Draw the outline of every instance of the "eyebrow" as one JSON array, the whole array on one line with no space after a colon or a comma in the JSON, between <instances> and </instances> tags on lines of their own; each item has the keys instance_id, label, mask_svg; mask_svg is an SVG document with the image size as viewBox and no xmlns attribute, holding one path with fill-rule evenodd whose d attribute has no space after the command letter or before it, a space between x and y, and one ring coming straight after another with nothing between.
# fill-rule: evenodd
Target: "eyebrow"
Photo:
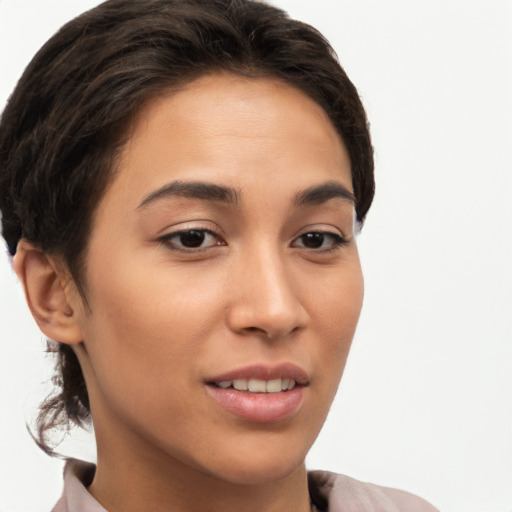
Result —
<instances>
[{"instance_id":1,"label":"eyebrow","mask_svg":"<svg viewBox=\"0 0 512 512\"><path fill-rule=\"evenodd\" d=\"M240 199L240 195L239 191L233 188L207 182L197 181L189 182L173 181L152 192L144 198L136 209L144 208L159 200L175 196L210 201L218 202L230 205L237 205ZM322 184L308 188L300 192L296 195L294 203L296 207L305 207L319 205L324 203L334 198L338 198L356 204L356 199L353 193L340 183L335 181L329 181Z\"/></svg>"},{"instance_id":2,"label":"eyebrow","mask_svg":"<svg viewBox=\"0 0 512 512\"><path fill-rule=\"evenodd\" d=\"M356 199L353 193L348 190L345 186L338 182L334 181L329 181L317 186L310 187L298 193L295 199L295 207L305 207L319 205L324 203L334 198L338 198L356 204Z\"/></svg>"},{"instance_id":3,"label":"eyebrow","mask_svg":"<svg viewBox=\"0 0 512 512\"><path fill-rule=\"evenodd\" d=\"M137 208L144 208L156 201L166 198L175 196L223 203L233 205L239 204L239 193L236 189L207 182L198 181L190 182L173 181L156 190L145 197Z\"/></svg>"}]
</instances>

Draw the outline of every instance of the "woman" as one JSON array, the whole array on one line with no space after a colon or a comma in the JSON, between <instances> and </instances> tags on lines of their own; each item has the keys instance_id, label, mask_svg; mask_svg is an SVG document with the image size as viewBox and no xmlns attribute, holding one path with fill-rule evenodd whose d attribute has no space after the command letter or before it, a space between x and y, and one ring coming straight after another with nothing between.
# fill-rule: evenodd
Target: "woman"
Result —
<instances>
[{"instance_id":1,"label":"woman","mask_svg":"<svg viewBox=\"0 0 512 512\"><path fill-rule=\"evenodd\" d=\"M418 497L324 472L307 474L304 460L325 419L340 380L361 309L363 284L355 236L372 202L374 185L372 151L365 114L356 91L335 59L329 45L314 29L292 20L273 7L250 1L146 1L110 0L69 23L45 45L24 73L3 115L0 134L0 203L4 235L36 323L58 350L58 392L41 406L38 436L41 447L51 453L47 434L60 424L93 422L97 444L97 466L71 461L66 468L64 493L54 511L227 510L282 511L337 510L435 510Z\"/></svg>"}]
</instances>

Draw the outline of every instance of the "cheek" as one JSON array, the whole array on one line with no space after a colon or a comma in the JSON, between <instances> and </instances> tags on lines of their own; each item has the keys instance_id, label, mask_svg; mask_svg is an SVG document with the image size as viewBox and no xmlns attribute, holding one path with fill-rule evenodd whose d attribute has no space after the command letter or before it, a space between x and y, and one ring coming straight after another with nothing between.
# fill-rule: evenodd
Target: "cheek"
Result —
<instances>
[{"instance_id":1,"label":"cheek","mask_svg":"<svg viewBox=\"0 0 512 512\"><path fill-rule=\"evenodd\" d=\"M94 316L98 318L106 329L119 332L120 336L130 340L135 332L158 333L164 339L173 333L195 329L205 328L205 324L212 315L217 301L219 287L226 278L218 272L208 274L192 268L185 270L166 261L147 261L142 258L125 258L121 256L113 259L117 262L115 269L109 269L95 264L96 271L89 280L90 288L94 293L91 302ZM139 341L144 344L144 335Z\"/></svg>"},{"instance_id":2,"label":"cheek","mask_svg":"<svg viewBox=\"0 0 512 512\"><path fill-rule=\"evenodd\" d=\"M315 291L311 295L311 302L315 312L311 314L313 321L321 323L321 328L328 334L327 338L336 343L350 342L355 331L361 310L364 293L364 282L359 260L354 258L354 263L328 275L315 287Z\"/></svg>"},{"instance_id":3,"label":"cheek","mask_svg":"<svg viewBox=\"0 0 512 512\"><path fill-rule=\"evenodd\" d=\"M333 398L344 370L346 362L361 311L364 293L364 285L362 273L358 261L354 266L341 272L337 276L332 276L328 283L324 283L319 292L312 297L315 310L312 315L314 328L319 335L317 350L324 386L330 389L325 394Z\"/></svg>"},{"instance_id":4,"label":"cheek","mask_svg":"<svg viewBox=\"0 0 512 512\"><path fill-rule=\"evenodd\" d=\"M202 358L201 343L210 327L204 317L197 314L197 310L203 310L204 294L200 302L196 296L194 308L192 297L148 278L143 284L134 279L124 283L105 282L96 288L95 299L92 303L93 311L86 324L85 345L88 355L85 374L91 395L97 395L91 402L95 407L96 420L101 422L103 418L118 418L125 424L143 430L152 425L167 426L170 417L185 414L188 405L185 399L197 380L195 360Z\"/></svg>"},{"instance_id":5,"label":"cheek","mask_svg":"<svg viewBox=\"0 0 512 512\"><path fill-rule=\"evenodd\" d=\"M99 383L117 394L122 387L136 395L146 392L156 394L165 381L168 386L170 377L176 386L186 385L195 375L189 371L194 360L200 356L203 343L218 317L218 283L211 283L174 273L161 267L137 272L120 264L110 272L103 271L90 275L89 288L93 291L90 302L92 311L83 321L84 340L95 377Z\"/></svg>"},{"instance_id":6,"label":"cheek","mask_svg":"<svg viewBox=\"0 0 512 512\"><path fill-rule=\"evenodd\" d=\"M97 351L97 364L101 364L106 352L110 354L110 364L115 358L115 364L128 373L132 366L139 375L169 374L172 368L173 374L185 373L187 363L193 358L197 360L202 353L212 332L218 329L224 315L220 292L228 281L230 268L217 267L209 272L197 265L186 266L173 264L168 261L156 258L149 263L142 258L124 258L119 254L114 258L117 263L115 269L109 269L99 265L92 266L88 282L93 293L91 304L93 310L90 318L86 318L85 325L89 335L86 341L91 347L91 356Z\"/></svg>"}]
</instances>

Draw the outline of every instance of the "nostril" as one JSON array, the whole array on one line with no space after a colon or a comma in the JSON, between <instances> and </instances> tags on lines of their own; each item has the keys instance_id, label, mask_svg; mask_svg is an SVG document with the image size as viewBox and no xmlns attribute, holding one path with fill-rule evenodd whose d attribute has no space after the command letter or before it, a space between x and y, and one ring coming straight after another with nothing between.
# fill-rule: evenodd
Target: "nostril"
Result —
<instances>
[{"instance_id":1,"label":"nostril","mask_svg":"<svg viewBox=\"0 0 512 512\"><path fill-rule=\"evenodd\" d=\"M284 335L290 335L294 334L302 328L299 326L294 326L291 330L287 331L277 329L275 330L270 328L266 329L262 327L249 326L242 330L247 334L252 334L259 335L268 339L271 340L275 339Z\"/></svg>"},{"instance_id":2,"label":"nostril","mask_svg":"<svg viewBox=\"0 0 512 512\"><path fill-rule=\"evenodd\" d=\"M265 330L263 328L255 327L246 327L245 330L246 332L255 333L266 334L264 335L269 336L269 333Z\"/></svg>"}]
</instances>

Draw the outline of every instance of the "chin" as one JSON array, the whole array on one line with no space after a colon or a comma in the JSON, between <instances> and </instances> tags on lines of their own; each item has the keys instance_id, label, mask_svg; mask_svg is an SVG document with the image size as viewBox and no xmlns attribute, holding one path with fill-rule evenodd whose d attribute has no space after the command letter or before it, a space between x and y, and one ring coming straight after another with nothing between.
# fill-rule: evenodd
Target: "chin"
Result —
<instances>
[{"instance_id":1,"label":"chin","mask_svg":"<svg viewBox=\"0 0 512 512\"><path fill-rule=\"evenodd\" d=\"M296 446L288 446L283 442L284 447L280 449L273 449L270 442L265 450L260 447L253 450L241 449L231 456L227 453L215 470L210 470L212 475L229 483L239 485L263 485L282 480L301 470L305 467L305 458L307 450L298 451Z\"/></svg>"}]
</instances>

